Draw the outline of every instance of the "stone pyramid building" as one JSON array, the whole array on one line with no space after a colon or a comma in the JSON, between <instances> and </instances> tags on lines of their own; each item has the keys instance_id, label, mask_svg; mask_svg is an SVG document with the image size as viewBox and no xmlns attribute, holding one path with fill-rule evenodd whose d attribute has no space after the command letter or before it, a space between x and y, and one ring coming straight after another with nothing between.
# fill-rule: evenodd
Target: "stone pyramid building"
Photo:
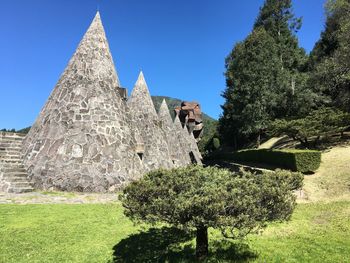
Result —
<instances>
[{"instance_id":1,"label":"stone pyramid building","mask_svg":"<svg viewBox=\"0 0 350 263\"><path fill-rule=\"evenodd\" d=\"M179 135L176 129L181 130L181 124L177 116L175 120L179 126L176 127L172 120L167 104L165 100L163 100L158 113L162 126L162 131L163 129L165 139L169 147L169 151L175 167L180 167L186 165L191 162L190 156L186 149L188 150L188 148L184 142L185 138Z\"/></svg>"},{"instance_id":2,"label":"stone pyramid building","mask_svg":"<svg viewBox=\"0 0 350 263\"><path fill-rule=\"evenodd\" d=\"M163 103L158 116L154 107L144 76L141 72L129 99L124 96L114 64L99 13L98 12L40 113L35 123L24 140L22 149L23 163L28 172L29 178L35 188L42 189L54 189L72 191L82 191L97 192L112 191L121 187L126 183L138 178L148 171L159 168L169 168L187 165L193 162L201 163L201 157L194 138L185 131L177 118L172 122L166 103Z\"/></svg>"},{"instance_id":3,"label":"stone pyramid building","mask_svg":"<svg viewBox=\"0 0 350 263\"><path fill-rule=\"evenodd\" d=\"M134 129L137 129L143 140L144 146L144 152L142 157L144 165L147 171L153 170L159 167L168 168L172 168L173 164L167 142L162 129L162 124L158 117L150 94L142 72L141 72L132 91L131 95L127 103L131 112L134 123Z\"/></svg>"}]
</instances>

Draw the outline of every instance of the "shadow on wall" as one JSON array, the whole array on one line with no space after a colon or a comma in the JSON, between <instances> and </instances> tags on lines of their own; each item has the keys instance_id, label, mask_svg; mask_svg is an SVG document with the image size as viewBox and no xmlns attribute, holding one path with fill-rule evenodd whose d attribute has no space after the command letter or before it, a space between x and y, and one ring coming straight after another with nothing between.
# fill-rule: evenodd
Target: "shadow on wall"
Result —
<instances>
[{"instance_id":1,"label":"shadow on wall","mask_svg":"<svg viewBox=\"0 0 350 263\"><path fill-rule=\"evenodd\" d=\"M164 227L162 228L152 228L147 231L131 235L127 238L122 240L113 247L114 255L114 260L108 263L117 262L188 262L192 262L196 261L194 243L192 242L194 233L190 233L174 228ZM208 260L210 262L224 261L233 262L247 262L257 258L257 253L251 251L248 245L240 243L236 243L223 239L224 240L215 241L210 243L210 254Z\"/></svg>"}]
</instances>

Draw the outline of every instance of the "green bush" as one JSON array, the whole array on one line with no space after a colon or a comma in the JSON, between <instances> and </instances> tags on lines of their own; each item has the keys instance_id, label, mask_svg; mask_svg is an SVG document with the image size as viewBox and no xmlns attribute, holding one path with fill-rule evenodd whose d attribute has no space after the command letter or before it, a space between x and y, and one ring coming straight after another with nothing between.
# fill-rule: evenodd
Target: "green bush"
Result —
<instances>
[{"instance_id":1,"label":"green bush","mask_svg":"<svg viewBox=\"0 0 350 263\"><path fill-rule=\"evenodd\" d=\"M119 196L124 208L124 214L136 223L144 222L154 224L165 223L181 229L187 229L189 233L196 230L196 251L197 259L204 259L208 254L208 228L215 228L221 230L222 235L227 238L240 239L251 233L259 233L262 228L267 226L268 222L289 220L296 203L296 197L293 191L302 187L303 177L301 173L293 173L289 171L266 172L258 176L249 172L237 174L225 169L214 167L188 166L169 170L158 170L149 172L138 181L134 181L127 185Z\"/></svg>"},{"instance_id":2,"label":"green bush","mask_svg":"<svg viewBox=\"0 0 350 263\"><path fill-rule=\"evenodd\" d=\"M218 138L214 137L212 141L213 145L213 148L216 150L220 148L220 140Z\"/></svg>"},{"instance_id":3,"label":"green bush","mask_svg":"<svg viewBox=\"0 0 350 263\"><path fill-rule=\"evenodd\" d=\"M218 154L212 157L214 159L230 160L234 161L243 162L253 162L272 165L282 168L305 173L306 172L312 172L318 169L320 165L321 159L321 152L312 150L298 150L294 149L288 150L280 150L258 149L252 149L250 150L244 150L231 153Z\"/></svg>"}]
</instances>

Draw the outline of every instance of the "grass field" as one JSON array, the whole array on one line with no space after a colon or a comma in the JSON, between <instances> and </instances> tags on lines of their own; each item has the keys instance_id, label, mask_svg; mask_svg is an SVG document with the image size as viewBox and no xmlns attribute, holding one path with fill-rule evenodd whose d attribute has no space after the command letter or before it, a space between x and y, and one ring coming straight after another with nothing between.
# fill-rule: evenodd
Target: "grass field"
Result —
<instances>
[{"instance_id":1,"label":"grass field","mask_svg":"<svg viewBox=\"0 0 350 263\"><path fill-rule=\"evenodd\" d=\"M314 175L309 176L305 176L304 183L304 190L307 196L307 202L327 201L326 202L341 200L350 200L350 145L345 145L332 148L332 149L322 153L322 162L320 167Z\"/></svg>"},{"instance_id":2,"label":"grass field","mask_svg":"<svg viewBox=\"0 0 350 263\"><path fill-rule=\"evenodd\" d=\"M29 204L25 205L9 204L0 205L0 262L122 262L194 262L194 242L193 235L169 227L149 228L145 226L134 226L123 214L121 204L49 204L39 205ZM321 167L315 175L306 176L304 190L307 198L301 200L289 222L269 225L261 235L251 235L243 242L234 242L223 239L218 231L210 230L210 262L350 262L350 153L350 146L345 147L337 147L323 154Z\"/></svg>"},{"instance_id":3,"label":"grass field","mask_svg":"<svg viewBox=\"0 0 350 263\"><path fill-rule=\"evenodd\" d=\"M70 205L57 204L53 205L0 205L0 262L153 262L193 262L194 241L190 235L174 229L165 227L156 229L151 229L136 227L122 214L122 207L118 204L100 204ZM242 262L349 262L350 256L350 221L350 201L339 201L341 202L299 204L290 222L271 225L260 235L251 235L244 243L237 243L224 240L217 231L210 231L210 242L211 256L208 262L231 262L236 259Z\"/></svg>"}]
</instances>

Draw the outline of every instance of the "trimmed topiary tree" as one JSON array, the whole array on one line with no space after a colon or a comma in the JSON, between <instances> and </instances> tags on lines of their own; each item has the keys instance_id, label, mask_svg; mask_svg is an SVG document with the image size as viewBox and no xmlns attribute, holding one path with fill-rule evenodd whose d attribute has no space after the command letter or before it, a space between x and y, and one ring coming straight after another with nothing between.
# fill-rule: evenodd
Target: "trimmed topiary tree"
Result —
<instances>
[{"instance_id":1,"label":"trimmed topiary tree","mask_svg":"<svg viewBox=\"0 0 350 263\"><path fill-rule=\"evenodd\" d=\"M289 219L295 206L295 196L292 191L302 186L303 176L299 173L293 173L286 171L280 171L257 175L250 173L234 174L228 170L214 167L189 166L184 168L178 168L170 170L159 170L148 173L143 178L128 185L120 196L124 209L125 215L135 222L141 221L153 224L160 222L167 223L178 227L196 230L196 255L198 259L204 259L208 254L208 227L219 229L225 238L241 238L250 233L256 233L270 221L281 221Z\"/></svg>"}]
</instances>

